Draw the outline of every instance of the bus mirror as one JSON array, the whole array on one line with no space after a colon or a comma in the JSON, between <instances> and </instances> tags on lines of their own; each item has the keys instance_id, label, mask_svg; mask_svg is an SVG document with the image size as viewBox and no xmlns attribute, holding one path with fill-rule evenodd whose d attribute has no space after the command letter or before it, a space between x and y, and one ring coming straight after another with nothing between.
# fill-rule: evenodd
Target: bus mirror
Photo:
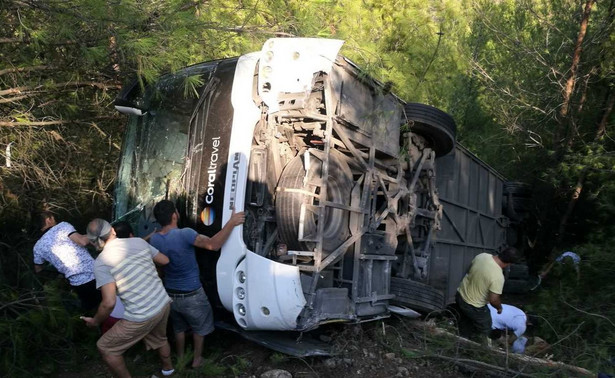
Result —
<instances>
[{"instance_id":1,"label":"bus mirror","mask_svg":"<svg viewBox=\"0 0 615 378\"><path fill-rule=\"evenodd\" d=\"M130 82L129 84L124 86L114 101L115 108L120 112L124 114L142 116L147 112L144 105L142 89L137 80L135 79Z\"/></svg>"},{"instance_id":2,"label":"bus mirror","mask_svg":"<svg viewBox=\"0 0 615 378\"><path fill-rule=\"evenodd\" d=\"M134 107L126 106L115 105L116 110L117 110L121 113L129 115L133 115L140 116L144 115L147 112L140 109Z\"/></svg>"}]
</instances>

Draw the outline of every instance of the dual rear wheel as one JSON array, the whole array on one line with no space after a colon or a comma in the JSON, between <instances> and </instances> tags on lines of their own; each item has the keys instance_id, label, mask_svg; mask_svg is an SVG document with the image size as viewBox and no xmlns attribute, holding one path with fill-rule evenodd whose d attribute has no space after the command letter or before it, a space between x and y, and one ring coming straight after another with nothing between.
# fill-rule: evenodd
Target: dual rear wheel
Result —
<instances>
[{"instance_id":1,"label":"dual rear wheel","mask_svg":"<svg viewBox=\"0 0 615 378\"><path fill-rule=\"evenodd\" d=\"M280 177L276 199L276 220L280 239L292 250L313 251L316 246L316 238L318 227L318 211L324 211L323 244L323 251L328 254L337 248L350 237L349 222L349 211L329 206L325 206L318 210L323 162L314 155L310 155L308 165L304 154L299 154L286 165ZM442 110L423 104L409 103L404 106L406 121L410 127L410 131L423 137L438 157L446 155L454 149L456 128L453 118ZM396 294L394 303L425 311L440 310L444 305L444 294L439 290L420 282L394 277L391 281L391 293ZM339 151L332 149L329 158L326 200L331 203L346 206L350 205L351 193L354 183L353 176L344 156ZM300 236L300 226L304 230ZM304 240L298 240L301 235Z\"/></svg>"}]
</instances>

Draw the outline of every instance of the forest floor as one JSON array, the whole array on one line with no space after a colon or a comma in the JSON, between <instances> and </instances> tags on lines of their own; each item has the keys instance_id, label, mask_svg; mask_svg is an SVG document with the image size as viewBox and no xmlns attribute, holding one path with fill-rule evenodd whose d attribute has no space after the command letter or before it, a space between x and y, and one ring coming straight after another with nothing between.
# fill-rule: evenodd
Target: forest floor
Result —
<instances>
[{"instance_id":1,"label":"forest floor","mask_svg":"<svg viewBox=\"0 0 615 378\"><path fill-rule=\"evenodd\" d=\"M291 377L300 378L333 377L337 378L362 376L379 378L386 377L466 377L455 364L413 356L411 350L423 349L419 340L400 329L401 320L389 320L351 326L337 325L327 327L319 337L328 341L336 352L334 356L297 358L282 354L247 340L236 334L228 331L218 330L206 338L206 345L204 355L206 362L205 366L199 369L191 369L189 360L184 361L181 368L175 359L176 372L172 377L255 377L282 378ZM129 351L126 356L127 365L134 377L150 377L158 375L159 363L155 352L146 352L143 346L138 346ZM82 377L112 377L100 358L82 362L77 370L64 370L57 377L75 378ZM395 338L404 339L404 345L413 347L403 349L387 344ZM484 375L473 375L479 377Z\"/></svg>"},{"instance_id":2,"label":"forest floor","mask_svg":"<svg viewBox=\"0 0 615 378\"><path fill-rule=\"evenodd\" d=\"M453 322L445 317L433 318L429 321L395 317L363 324L346 325L334 324L319 328L316 338L331 346L335 352L333 356L299 358L280 353L259 345L229 331L217 330L206 338L205 354L206 364L198 369L190 369L189 355L181 362L174 360L176 371L173 377L248 377L261 378L372 377L376 378L393 377L477 377L500 376L506 377L563 376L587 376L558 366L536 366L523 361L517 361L504 350L488 349L472 342L455 337ZM142 345L131 349L126 355L127 365L134 377L159 377L159 362L154 352L147 352ZM112 377L99 356L84 360L77 368L65 369L56 376L65 378L96 377Z\"/></svg>"}]
</instances>

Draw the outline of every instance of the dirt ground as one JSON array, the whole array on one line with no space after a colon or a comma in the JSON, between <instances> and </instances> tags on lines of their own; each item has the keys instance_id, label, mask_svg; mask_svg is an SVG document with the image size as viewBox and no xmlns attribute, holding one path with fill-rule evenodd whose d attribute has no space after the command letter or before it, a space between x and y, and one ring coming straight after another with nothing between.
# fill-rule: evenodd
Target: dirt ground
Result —
<instances>
[{"instance_id":1,"label":"dirt ground","mask_svg":"<svg viewBox=\"0 0 615 378\"><path fill-rule=\"evenodd\" d=\"M470 372L449 361L422 356L423 345L421 339L412 335L411 328L404 327L404 320L396 319L353 325L332 325L319 329L316 338L327 343L336 351L334 356L296 358L274 351L247 340L232 332L218 330L206 338L206 346L204 356L207 360L205 366L197 370L183 367L189 365L189 361L183 361L183 365L174 360L177 372L172 376L177 377L257 377L270 378L357 377L372 377L376 378L393 377L467 377ZM142 346L136 346L125 355L130 372L136 377L151 377L158 372L159 365L155 352L146 352ZM85 360L77 371L63 371L56 376L69 378L88 377L112 377L101 359ZM479 377L484 375L474 371L472 376Z\"/></svg>"},{"instance_id":2,"label":"dirt ground","mask_svg":"<svg viewBox=\"0 0 615 378\"><path fill-rule=\"evenodd\" d=\"M422 377L426 378L445 377L485 377L592 376L596 375L577 374L568 367L563 367L554 361L534 363L511 355L500 345L490 349L467 340L456 337L457 329L450 310L420 319L405 318L394 315L390 318L359 324L328 324L308 333L291 335L291 341L300 340L300 344L305 345L315 341L330 348L332 355L328 356L298 358L281 353L247 340L236 333L220 329L205 338L204 365L198 369L189 368L191 360L190 351L183 361L177 361L174 355L175 377L307 378L332 377L336 378L357 377L383 378L388 377ZM145 351L143 344L139 344L126 353L126 362L133 377L161 377L159 361L155 352ZM91 353L89 357L85 354L79 368L62 369L54 376L65 378L96 377L112 377L98 354Z\"/></svg>"}]
</instances>

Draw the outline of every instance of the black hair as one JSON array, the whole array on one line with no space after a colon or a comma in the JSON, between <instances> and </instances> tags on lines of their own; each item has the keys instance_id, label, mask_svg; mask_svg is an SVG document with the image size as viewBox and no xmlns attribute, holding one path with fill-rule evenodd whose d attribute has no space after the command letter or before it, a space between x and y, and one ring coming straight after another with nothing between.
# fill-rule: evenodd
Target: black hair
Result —
<instances>
[{"instance_id":1,"label":"black hair","mask_svg":"<svg viewBox=\"0 0 615 378\"><path fill-rule=\"evenodd\" d=\"M132 237L134 233L132 228L129 222L125 221L120 221L118 222L113 224L112 226L115 231L117 237L120 238L128 238Z\"/></svg>"},{"instance_id":2,"label":"black hair","mask_svg":"<svg viewBox=\"0 0 615 378\"><path fill-rule=\"evenodd\" d=\"M162 200L156 204L153 210L154 216L159 224L163 227L170 224L172 220L172 216L176 210L174 203L168 200Z\"/></svg>"},{"instance_id":3,"label":"black hair","mask_svg":"<svg viewBox=\"0 0 615 378\"><path fill-rule=\"evenodd\" d=\"M519 261L521 257L519 252L516 248L512 247L506 247L505 249L501 251L498 255L499 259L504 263L511 263L509 264L515 263Z\"/></svg>"},{"instance_id":4,"label":"black hair","mask_svg":"<svg viewBox=\"0 0 615 378\"><path fill-rule=\"evenodd\" d=\"M45 226L46 222L46 220L52 217L56 217L54 213L50 211L42 211L38 213L37 213L35 218L36 220L36 225L38 230L40 230Z\"/></svg>"}]
</instances>

